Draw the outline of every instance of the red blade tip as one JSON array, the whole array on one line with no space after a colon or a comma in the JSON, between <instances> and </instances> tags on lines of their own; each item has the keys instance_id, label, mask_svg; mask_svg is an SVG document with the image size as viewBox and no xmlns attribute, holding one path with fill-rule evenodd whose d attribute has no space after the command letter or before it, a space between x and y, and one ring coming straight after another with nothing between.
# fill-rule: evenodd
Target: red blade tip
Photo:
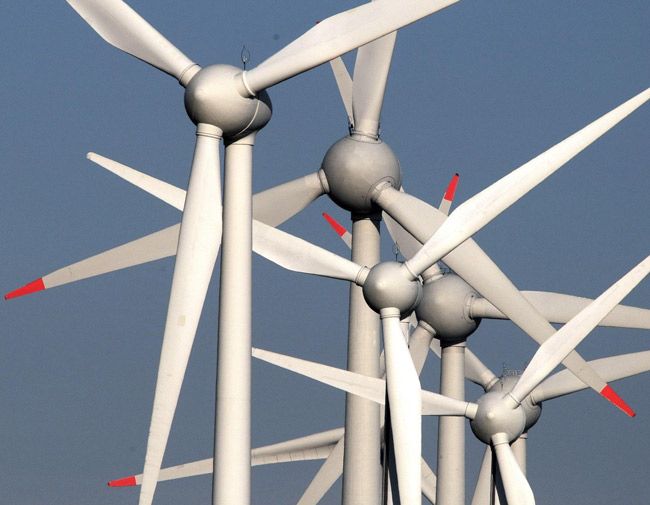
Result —
<instances>
[{"instance_id":1,"label":"red blade tip","mask_svg":"<svg viewBox=\"0 0 650 505\"><path fill-rule=\"evenodd\" d=\"M110 487L119 487L136 486L136 480L135 476L129 476L131 477L127 477L110 481L106 484Z\"/></svg>"},{"instance_id":2,"label":"red blade tip","mask_svg":"<svg viewBox=\"0 0 650 505\"><path fill-rule=\"evenodd\" d=\"M29 283L24 286L4 295L5 300L7 300L30 294L34 292L40 291L45 289L42 277L36 280Z\"/></svg>"},{"instance_id":3,"label":"red blade tip","mask_svg":"<svg viewBox=\"0 0 650 505\"><path fill-rule=\"evenodd\" d=\"M447 188L446 192L444 196L444 199L449 201L453 201L457 187L459 179L459 175L457 172L452 178Z\"/></svg>"},{"instance_id":4,"label":"red blade tip","mask_svg":"<svg viewBox=\"0 0 650 505\"><path fill-rule=\"evenodd\" d=\"M343 236L346 232L347 231L344 227L328 214L325 212L321 213L326 220L327 220L330 225L335 231L339 236Z\"/></svg>"},{"instance_id":5,"label":"red blade tip","mask_svg":"<svg viewBox=\"0 0 650 505\"><path fill-rule=\"evenodd\" d=\"M600 392L600 394L612 403L626 414L631 417L635 417L636 413L632 409L608 384Z\"/></svg>"}]
</instances>

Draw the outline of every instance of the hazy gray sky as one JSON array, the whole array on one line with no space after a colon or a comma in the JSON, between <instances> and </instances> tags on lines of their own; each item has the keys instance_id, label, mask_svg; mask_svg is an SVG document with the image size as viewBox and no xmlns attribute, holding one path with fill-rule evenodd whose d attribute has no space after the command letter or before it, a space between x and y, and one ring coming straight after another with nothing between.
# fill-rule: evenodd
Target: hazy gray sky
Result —
<instances>
[{"instance_id":1,"label":"hazy gray sky","mask_svg":"<svg viewBox=\"0 0 650 505\"><path fill-rule=\"evenodd\" d=\"M182 90L173 79L105 44L63 0L55 2L5 2L0 19L3 69L3 119L0 130L2 229L0 287L5 292L64 265L177 222L180 214L86 161L86 151L95 151L186 188L195 131L183 108ZM399 33L382 119L383 137L401 159L406 190L437 205L452 172L462 173L457 199L461 201L650 85L650 5L646 0L566 2L462 2ZM4 502L19 505L116 505L137 503L138 490L107 489L106 480L141 471L173 264L171 259L1 304L2 334L0 358L0 485ZM650 251L649 105L645 106L480 233L476 239L518 287L596 296ZM650 489L647 476L650 405L647 393L650 375L616 383L615 388L638 411L637 419L628 419L589 391L549 403L529 439L529 478L539 504L646 504ZM238 63L243 43L249 48L255 65L330 14L355 6L357 2L194 2L138 0L130 4L197 63ZM345 366L347 285L286 272L264 260L255 260L254 342L257 346L339 366ZM258 191L317 170L327 148L346 132L346 118L329 68L325 66L271 89L275 117L257 139L254 184ZM342 425L344 394L257 362L254 367L254 445L261 445ZM217 288L213 282L188 370L164 463L177 464L211 456L216 348ZM523 367L536 346L509 322L486 321L470 339L470 347L494 370ZM300 463L253 469L253 504L295 503L319 464ZM325 197L282 228L346 256L347 252L319 215L324 209L345 222L350 218ZM648 332L600 330L578 348L586 359L648 349ZM211 484L208 476L158 486L156 504L208 503ZM468 486L472 490L483 446L468 435ZM435 467L435 419L424 423L426 459ZM643 284L625 302L650 307L650 282ZM426 387L437 388L438 363L432 356L422 377ZM339 485L322 502L330 505L340 502ZM385 240L385 258L392 255L389 239ZM468 399L480 393L468 385Z\"/></svg>"}]
</instances>

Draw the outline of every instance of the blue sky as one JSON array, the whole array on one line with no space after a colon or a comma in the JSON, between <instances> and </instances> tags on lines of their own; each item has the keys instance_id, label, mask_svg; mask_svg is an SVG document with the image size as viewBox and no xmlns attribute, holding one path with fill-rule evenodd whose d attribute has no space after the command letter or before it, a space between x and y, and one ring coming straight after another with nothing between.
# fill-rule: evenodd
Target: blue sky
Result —
<instances>
[{"instance_id":1,"label":"blue sky","mask_svg":"<svg viewBox=\"0 0 650 505\"><path fill-rule=\"evenodd\" d=\"M173 79L105 44L64 1L4 4L0 25L3 53L3 120L0 129L2 229L0 287L5 292L64 265L177 222L179 213L87 162L85 153L93 150L185 188L195 132L183 109L182 90ZM437 205L452 172L460 173L459 202L650 85L650 6L646 1L524 2L462 2L399 33L382 119L382 136L400 158L406 190ZM107 489L105 480L141 471L173 263L171 259L0 304L3 325L0 358L1 443L0 480L4 500L17 505L52 504L118 505L137 502L137 490ZM649 109L647 104L477 235L476 239L518 287L596 296L650 251ZM639 414L631 421L589 392L549 403L529 439L529 477L539 505L570 499L574 504L646 503L650 488L645 472L650 425L649 376L619 382L615 387ZM291 41L320 19L359 4L350 1L322 2L145 2L141 0L130 4L189 56L201 64L238 63L242 45L249 47L255 65ZM339 366L345 366L347 285L289 273L259 258L255 262L254 345ZM346 120L329 67L325 66L270 89L275 115L256 141L254 186L257 191L317 170L328 147L346 133ZM344 394L257 362L254 367L253 444L261 445L341 425ZM190 362L165 460L170 465L207 457L211 454L216 350L217 283L213 283ZM484 321L469 342L473 350L494 370L522 367L535 351L534 343L508 322ZM253 504L295 502L318 467L315 462L253 469ZM324 197L282 228L346 256L347 252L319 216L324 209L346 223L346 214ZM588 359L648 348L648 332L599 329L578 350ZM211 491L209 477L159 485L156 503L207 503ZM468 435L468 485L471 490L483 447ZM426 457L435 468L435 420L424 420ZM649 307L650 283L643 284L625 301ZM433 356L423 374L423 384L435 389L439 369ZM322 501L329 505L340 501L339 486ZM391 242L386 238L384 257L391 258ZM468 399L480 393L468 385Z\"/></svg>"}]
</instances>

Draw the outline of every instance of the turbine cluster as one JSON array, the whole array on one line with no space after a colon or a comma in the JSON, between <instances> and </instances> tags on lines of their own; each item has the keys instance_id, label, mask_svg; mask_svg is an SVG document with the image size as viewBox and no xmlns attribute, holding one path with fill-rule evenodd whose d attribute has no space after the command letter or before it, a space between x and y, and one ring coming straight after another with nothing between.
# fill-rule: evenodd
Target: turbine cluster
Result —
<instances>
[{"instance_id":1,"label":"turbine cluster","mask_svg":"<svg viewBox=\"0 0 650 505\"><path fill-rule=\"evenodd\" d=\"M650 310L619 305L650 271L650 255L595 300L557 293L519 290L471 237L650 99L648 88L511 172L450 211L460 176L454 175L437 208L407 193L408 174L403 174L397 157L380 136L380 117L397 30L453 4L458 0L374 1L325 19L255 68L244 70L228 65L198 66L121 0L67 0L74 10L107 42L176 78L185 89L184 102L189 120L196 125L196 140L187 191L92 152L87 158L183 212L180 223L49 273L6 295L8 299L166 257L176 258L142 474L110 481L111 486L141 485L139 505L153 504L157 482L213 472L213 504L248 505L251 465L325 458L323 466L298 503L315 505L340 475L344 477L344 505L421 504L422 496L439 505L465 505L464 436L466 421L487 450L472 504L490 504L535 505L533 490L525 474L525 460L517 450L541 416L541 403L588 387L632 417L634 413L608 382L650 370L650 351L586 362L574 349L597 325L650 329ZM350 285L349 370L343 370L251 347L252 251L288 270L342 280ZM271 120L272 108L267 89L329 61L348 116L349 134L334 143L324 155L319 171L252 195L252 157L256 135ZM345 427L259 448L251 448L251 355L348 392ZM168 468L161 468L183 380L217 256L221 255L215 446L215 457ZM466 345L483 319L508 319L540 345L526 369L518 376L497 377ZM349 260L276 228L323 195L352 215L352 233L328 215L328 221L353 252ZM440 416L437 478L421 455L422 416ZM430 349L441 358L441 388L439 393L422 390L419 377ZM405 261L380 261L379 239L383 222ZM474 402L465 400L464 380L479 384L486 392ZM351 76L340 55L356 49L355 70ZM225 156L222 190L220 144L223 139ZM383 353L374 336L382 333ZM560 364L565 370L552 374Z\"/></svg>"}]
</instances>

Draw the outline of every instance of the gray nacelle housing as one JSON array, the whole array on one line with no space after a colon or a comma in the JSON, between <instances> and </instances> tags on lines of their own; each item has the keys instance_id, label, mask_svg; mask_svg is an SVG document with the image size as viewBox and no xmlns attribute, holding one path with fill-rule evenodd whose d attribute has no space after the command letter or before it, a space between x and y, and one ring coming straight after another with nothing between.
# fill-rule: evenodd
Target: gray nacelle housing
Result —
<instances>
[{"instance_id":1,"label":"gray nacelle housing","mask_svg":"<svg viewBox=\"0 0 650 505\"><path fill-rule=\"evenodd\" d=\"M324 157L321 167L326 177L329 188L329 195L336 204L351 212L370 213L376 210L371 198L374 189L382 182L387 182L393 187L398 189L401 185L401 172L399 162L390 147L382 141L358 135L344 137L331 146Z\"/></svg>"},{"instance_id":2,"label":"gray nacelle housing","mask_svg":"<svg viewBox=\"0 0 650 505\"><path fill-rule=\"evenodd\" d=\"M478 295L471 287L455 274L447 274L442 277L424 284L422 298L416 308L417 317L431 326L435 331L435 336L442 341L451 343L463 341L477 329L481 319L471 319L469 311L472 299Z\"/></svg>"},{"instance_id":3,"label":"gray nacelle housing","mask_svg":"<svg viewBox=\"0 0 650 505\"><path fill-rule=\"evenodd\" d=\"M241 69L228 65L212 65L201 69L190 81L186 88L185 95L185 107L188 115L195 124L203 123L215 126L222 129L224 140L233 141L259 130L267 124L272 114L272 107L270 98L264 89L254 97L243 97L239 90L241 86Z\"/></svg>"}]
</instances>

